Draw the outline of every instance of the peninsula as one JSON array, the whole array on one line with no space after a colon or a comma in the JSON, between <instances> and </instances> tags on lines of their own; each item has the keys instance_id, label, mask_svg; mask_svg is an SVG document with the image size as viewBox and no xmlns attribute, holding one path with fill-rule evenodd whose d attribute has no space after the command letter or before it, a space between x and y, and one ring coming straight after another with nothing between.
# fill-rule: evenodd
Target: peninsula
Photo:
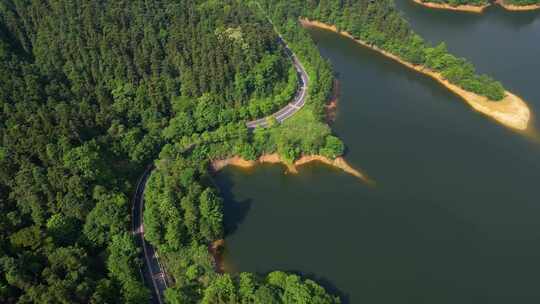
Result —
<instances>
[{"instance_id":1,"label":"peninsula","mask_svg":"<svg viewBox=\"0 0 540 304\"><path fill-rule=\"evenodd\" d=\"M527 129L531 115L530 110L526 103L519 97L507 91L504 92L504 97L498 101L491 100L487 97L466 90L457 85L452 83L439 72L422 65L412 64L395 55L376 46L367 43L356 38L346 31L339 31L336 26L317 21L302 18L301 23L307 27L316 27L330 30L352 39L361 45L369 48L383 55L416 71L424 74L436 80L454 93L459 96L477 111L490 117L502 124L512 129L523 131Z\"/></svg>"},{"instance_id":2,"label":"peninsula","mask_svg":"<svg viewBox=\"0 0 540 304\"><path fill-rule=\"evenodd\" d=\"M457 11L475 13L483 13L486 8L490 6L489 3L477 5L473 4L459 4L455 5L448 2L437 2L426 0L412 0L416 3L423 6L436 9L440 9Z\"/></svg>"},{"instance_id":3,"label":"peninsula","mask_svg":"<svg viewBox=\"0 0 540 304\"><path fill-rule=\"evenodd\" d=\"M522 1L518 0L498 0L491 2L486 0L482 1L464 1L436 0L412 0L418 4L430 8L448 10L465 12L476 13L483 13L485 9L494 4L496 4L509 11L531 11L540 9L540 1L534 0L526 0Z\"/></svg>"},{"instance_id":4,"label":"peninsula","mask_svg":"<svg viewBox=\"0 0 540 304\"><path fill-rule=\"evenodd\" d=\"M374 184L367 175L349 165L343 157L338 157L334 159L319 155L307 155L303 156L291 163L286 161L276 153L264 155L255 160L247 160L241 157L236 156L225 159L218 159L211 162L210 169L215 172L219 171L228 166L238 167L240 168L249 169L261 164L267 163L270 164L282 164L286 166L289 173L294 174L298 174L298 168L309 163L316 162L322 163L333 167L359 178L369 184Z\"/></svg>"},{"instance_id":5,"label":"peninsula","mask_svg":"<svg viewBox=\"0 0 540 304\"><path fill-rule=\"evenodd\" d=\"M505 9L509 11L531 11L540 9L540 1L536 0L515 1L501 0L497 0L496 3Z\"/></svg>"}]
</instances>

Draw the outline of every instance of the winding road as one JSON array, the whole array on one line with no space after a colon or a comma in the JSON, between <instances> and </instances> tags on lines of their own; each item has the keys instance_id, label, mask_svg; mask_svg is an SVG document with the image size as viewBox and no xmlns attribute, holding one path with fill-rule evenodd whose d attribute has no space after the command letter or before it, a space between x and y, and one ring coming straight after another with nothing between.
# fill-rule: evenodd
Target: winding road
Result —
<instances>
[{"instance_id":1,"label":"winding road","mask_svg":"<svg viewBox=\"0 0 540 304\"><path fill-rule=\"evenodd\" d=\"M290 49L280 35L279 37L280 42L285 46L287 54L290 56L297 72L300 77L300 88L297 92L294 98L291 102L281 109L275 113L268 117L263 118L251 121L246 124L249 129L254 129L258 127L268 127L269 118L273 116L277 122L281 123L292 116L302 108L305 104L307 97L308 84L309 80L308 75L303 66L294 53Z\"/></svg>"},{"instance_id":2,"label":"winding road","mask_svg":"<svg viewBox=\"0 0 540 304\"><path fill-rule=\"evenodd\" d=\"M163 304L163 292L168 287L167 282L166 273L164 272L155 250L144 238L143 214L144 202L144 192L146 184L154 166L149 166L145 171L138 181L135 193L133 198L132 221L132 231L135 236L137 245L143 249L144 261L144 266L142 270L142 277L145 284L152 289L152 299L151 303ZM151 286L147 285L151 282Z\"/></svg>"},{"instance_id":3,"label":"winding road","mask_svg":"<svg viewBox=\"0 0 540 304\"><path fill-rule=\"evenodd\" d=\"M151 303L160 304L164 303L163 296L164 292L167 287L167 275L160 262L156 251L144 238L143 212L144 208L144 192L147 181L153 169L153 166L149 166L139 180L137 184L132 204L132 232L136 239L137 245L143 249L144 266L141 270L141 275L146 285L151 288L152 294L152 298ZM297 57L288 46L279 34L279 40L285 47L286 52L291 58L299 77L300 87L292 101L280 110L270 116L252 121L246 123L247 128L252 130L259 127L264 128L268 127L269 118L273 116L277 122L281 123L292 116L300 110L306 103L309 78L305 69Z\"/></svg>"}]
</instances>

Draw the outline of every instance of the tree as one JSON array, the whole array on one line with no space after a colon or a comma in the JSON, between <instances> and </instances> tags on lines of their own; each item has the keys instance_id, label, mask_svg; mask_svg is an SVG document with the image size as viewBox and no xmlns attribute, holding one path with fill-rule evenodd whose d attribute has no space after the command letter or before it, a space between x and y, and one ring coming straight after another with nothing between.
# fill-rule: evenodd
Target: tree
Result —
<instances>
[{"instance_id":1,"label":"tree","mask_svg":"<svg viewBox=\"0 0 540 304\"><path fill-rule=\"evenodd\" d=\"M138 280L138 270L141 264L138 262L139 250L134 244L131 236L127 233L113 236L112 241L108 247L109 255L107 262L107 266L112 276L119 281L122 287L122 295L126 303L147 303L150 299L150 293Z\"/></svg>"},{"instance_id":2,"label":"tree","mask_svg":"<svg viewBox=\"0 0 540 304\"><path fill-rule=\"evenodd\" d=\"M67 245L72 244L76 241L79 236L80 232L80 224L77 220L73 218L67 217L59 213L58 213L51 216L47 222L47 230L48 234L52 236L55 242L62 245Z\"/></svg>"},{"instance_id":3,"label":"tree","mask_svg":"<svg viewBox=\"0 0 540 304\"><path fill-rule=\"evenodd\" d=\"M320 154L327 157L331 159L334 159L339 156L343 155L344 151L344 146L342 141L338 138L334 136L330 135L326 137L326 141L325 146L320 149Z\"/></svg>"},{"instance_id":4,"label":"tree","mask_svg":"<svg viewBox=\"0 0 540 304\"><path fill-rule=\"evenodd\" d=\"M236 288L231 277L227 274L223 275L218 275L210 284L204 291L204 296L201 302L203 304L219 304L238 303L238 296L236 293Z\"/></svg>"},{"instance_id":5,"label":"tree","mask_svg":"<svg viewBox=\"0 0 540 304\"><path fill-rule=\"evenodd\" d=\"M77 147L72 149L65 154L63 159L65 167L71 170L75 174L80 174L83 178L94 179L100 174L99 170L101 166L100 159L97 146L95 142L89 142Z\"/></svg>"},{"instance_id":6,"label":"tree","mask_svg":"<svg viewBox=\"0 0 540 304\"><path fill-rule=\"evenodd\" d=\"M127 208L128 202L126 196L120 193L111 193L102 187L97 187L94 191L94 198L97 202L95 206L88 215L83 230L85 236L97 246L102 246L110 242L112 237L124 231L127 226L129 213Z\"/></svg>"}]
</instances>

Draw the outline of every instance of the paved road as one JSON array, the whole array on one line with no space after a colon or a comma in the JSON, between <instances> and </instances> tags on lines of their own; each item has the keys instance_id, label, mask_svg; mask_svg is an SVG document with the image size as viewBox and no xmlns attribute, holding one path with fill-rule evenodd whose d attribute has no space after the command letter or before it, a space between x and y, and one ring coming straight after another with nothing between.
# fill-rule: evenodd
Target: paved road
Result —
<instances>
[{"instance_id":1,"label":"paved road","mask_svg":"<svg viewBox=\"0 0 540 304\"><path fill-rule=\"evenodd\" d=\"M271 115L280 123L294 115L297 112L304 106L307 96L308 85L309 79L304 67L303 66L296 56L290 49L280 35L279 37L281 43L285 46L287 54L290 56L297 72L300 77L300 88L297 92L293 100L283 108ZM249 129L254 129L258 127L262 127L264 128L268 127L268 117L257 119L258 120L251 121L246 124Z\"/></svg>"},{"instance_id":2,"label":"paved road","mask_svg":"<svg viewBox=\"0 0 540 304\"><path fill-rule=\"evenodd\" d=\"M137 245L143 249L144 266L142 270L142 275L146 285L151 288L152 294L152 299L151 303L159 304L163 304L163 293L167 286L166 275L158 259L158 257L154 249L144 238L143 214L144 204L144 192L147 181L153 168L149 166L139 180L137 186L133 199L132 220L132 231L136 238Z\"/></svg>"},{"instance_id":3,"label":"paved road","mask_svg":"<svg viewBox=\"0 0 540 304\"><path fill-rule=\"evenodd\" d=\"M137 242L138 246L143 248L144 262L144 266L141 274L146 285L152 289L152 304L164 304L163 294L167 286L167 281L166 274L161 265L159 259L155 250L144 238L143 212L144 206L144 192L146 184L153 167L149 167L140 178L133 198L132 223L132 230ZM283 108L271 115L280 123L292 116L304 106L306 101L308 86L308 76L303 66L295 55L279 35L280 42L285 46L287 54L290 56L297 72L300 77L300 88L297 92L293 100ZM268 117L248 122L246 126L250 129L254 129L258 127L268 127Z\"/></svg>"}]
</instances>

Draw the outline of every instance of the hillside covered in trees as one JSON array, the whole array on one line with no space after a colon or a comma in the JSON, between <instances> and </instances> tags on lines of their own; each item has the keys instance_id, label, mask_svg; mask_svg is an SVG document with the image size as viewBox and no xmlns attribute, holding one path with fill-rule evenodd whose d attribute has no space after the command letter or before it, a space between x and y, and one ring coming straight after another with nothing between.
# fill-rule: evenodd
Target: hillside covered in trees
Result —
<instances>
[{"instance_id":1,"label":"hillside covered in trees","mask_svg":"<svg viewBox=\"0 0 540 304\"><path fill-rule=\"evenodd\" d=\"M130 231L130 200L137 178L149 164L156 164L147 186L145 220L146 239L160 252L172 283L166 294L168 303L340 303L313 281L279 271L264 275L248 274L217 274L208 244L223 237L223 203L208 171L208 161L238 155L250 160L267 153L277 153L289 162L305 154L321 154L332 159L344 153L344 146L323 121L325 103L332 93L333 74L329 63L321 58L315 45L298 21L299 17L306 17L334 24L373 44L396 53L410 61L432 67L463 87L496 100L502 98L503 86L486 76L477 76L471 64L448 53L444 45L430 47L412 31L390 0L313 1L167 0L44 0L40 1L4 0L0 5L0 303L147 303L150 295L139 276L140 255ZM250 132L244 124L250 119L264 117L290 101L298 88L298 77L278 36L279 31L309 73L309 101L300 112L282 124Z\"/></svg>"},{"instance_id":2,"label":"hillside covered in trees","mask_svg":"<svg viewBox=\"0 0 540 304\"><path fill-rule=\"evenodd\" d=\"M245 127L246 120L267 115L289 101L297 90L297 75L273 28L266 18L241 1L7 1L0 2L0 270L0 303L148 303L149 293L139 278L139 253L129 232L130 198L136 179L146 165L156 158L166 143L198 144L193 154L195 160L208 159L211 154L241 153L248 156L257 153ZM275 295L295 286L328 297L318 285L277 273L267 278L268 284L245 275L240 283L251 284L264 296ZM292 157L304 151L291 145L299 138L272 130L276 140L263 142L271 149L281 149ZM221 235L220 222L204 222L193 232L193 240L205 241ZM331 132L312 111L305 116L319 129L316 143L306 143L305 148L319 149ZM219 289L228 279L214 275L201 287ZM198 191L200 186L188 184L193 198L217 197L214 192ZM331 73L326 63L321 61L327 80L331 84ZM205 142L235 140L209 148ZM324 101L326 88L311 93Z\"/></svg>"},{"instance_id":3,"label":"hillside covered in trees","mask_svg":"<svg viewBox=\"0 0 540 304\"><path fill-rule=\"evenodd\" d=\"M334 25L340 30L349 32L356 38L393 54L412 64L424 66L441 73L444 78L464 89L486 97L493 101L498 101L504 98L505 94L504 87L497 81L486 75L478 75L473 65L465 59L457 57L449 53L444 42L434 48L413 31L408 23L395 7L394 0L366 1L311 1L307 4L302 1L269 1L265 1L267 11L272 12L275 20L286 19L293 20L302 17Z\"/></svg>"}]
</instances>

